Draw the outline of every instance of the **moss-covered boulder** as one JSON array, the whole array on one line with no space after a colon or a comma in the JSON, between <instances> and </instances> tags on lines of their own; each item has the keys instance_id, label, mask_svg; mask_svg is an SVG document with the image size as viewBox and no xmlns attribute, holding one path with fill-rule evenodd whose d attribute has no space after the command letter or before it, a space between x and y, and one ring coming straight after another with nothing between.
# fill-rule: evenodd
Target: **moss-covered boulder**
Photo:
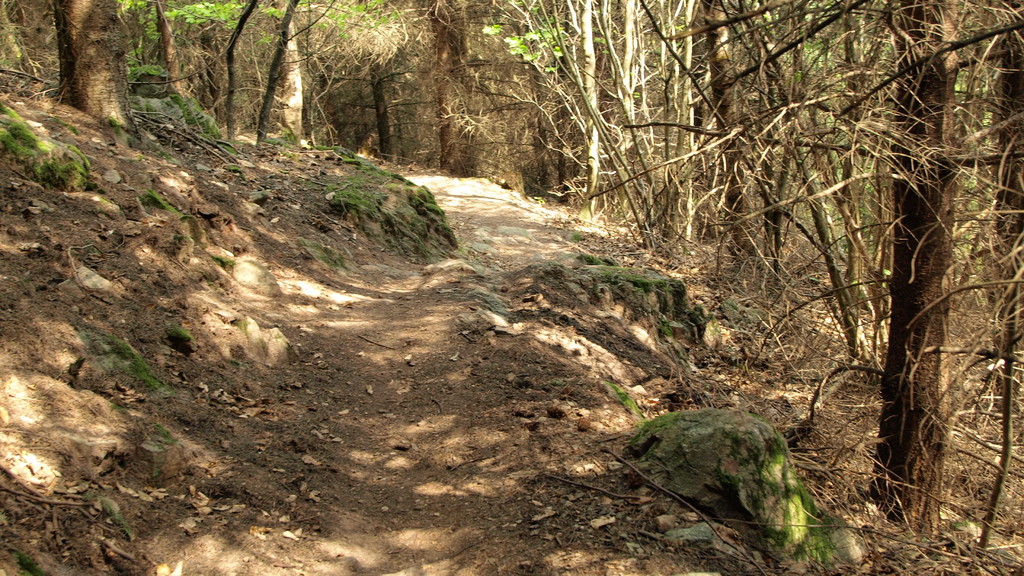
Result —
<instances>
[{"instance_id":1,"label":"moss-covered boulder","mask_svg":"<svg viewBox=\"0 0 1024 576\"><path fill-rule=\"evenodd\" d=\"M406 255L432 261L448 256L457 246L456 236L447 223L445 215L429 189L415 184L401 176L387 172L356 156L343 156L344 161L357 169L345 182L331 187L327 195L330 208L333 212L342 216L369 236L378 240Z\"/></svg>"},{"instance_id":2,"label":"moss-covered boulder","mask_svg":"<svg viewBox=\"0 0 1024 576\"><path fill-rule=\"evenodd\" d=\"M174 394L174 389L154 374L145 359L129 344L116 336L92 329L81 329L77 333L89 354L98 366L106 373L122 373L132 377L136 381L142 384L146 390L160 396L170 396Z\"/></svg>"},{"instance_id":3,"label":"moss-covered boulder","mask_svg":"<svg viewBox=\"0 0 1024 576\"><path fill-rule=\"evenodd\" d=\"M581 269L581 273L589 278L591 287L599 296L625 302L635 309L640 309L659 317L659 330L663 335L676 338L684 338L695 343L702 340L707 316L702 307L690 305L686 285L680 280L660 275L654 271L601 264L587 266Z\"/></svg>"},{"instance_id":4,"label":"moss-covered boulder","mask_svg":"<svg viewBox=\"0 0 1024 576\"><path fill-rule=\"evenodd\" d=\"M160 97L153 97L134 94L129 97L130 106L135 111L161 121L183 126L190 126L198 130L204 135L213 139L217 139L221 137L220 131L215 119L204 111L195 99L183 97L175 93L170 93Z\"/></svg>"},{"instance_id":5,"label":"moss-covered boulder","mask_svg":"<svg viewBox=\"0 0 1024 576\"><path fill-rule=\"evenodd\" d=\"M0 103L0 159L20 167L30 178L47 187L58 189L82 189L87 182L90 172L90 163L80 150L39 134L13 110Z\"/></svg>"},{"instance_id":6,"label":"moss-covered boulder","mask_svg":"<svg viewBox=\"0 0 1024 576\"><path fill-rule=\"evenodd\" d=\"M628 451L640 459L641 465L658 483L725 520L739 521L735 525L750 536L754 544L773 552L787 555L800 560L812 560L827 564L859 561L860 550L851 533L818 506L803 485L791 463L786 441L769 423L747 413L715 409L669 413L646 423L630 443Z\"/></svg>"}]
</instances>

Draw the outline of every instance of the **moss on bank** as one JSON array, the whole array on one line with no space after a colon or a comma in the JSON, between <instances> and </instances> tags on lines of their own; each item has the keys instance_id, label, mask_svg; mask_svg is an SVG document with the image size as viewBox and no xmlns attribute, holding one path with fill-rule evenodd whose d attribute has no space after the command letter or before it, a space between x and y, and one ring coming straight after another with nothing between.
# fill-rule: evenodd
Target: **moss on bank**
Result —
<instances>
[{"instance_id":1,"label":"moss on bank","mask_svg":"<svg viewBox=\"0 0 1024 576\"><path fill-rule=\"evenodd\" d=\"M0 103L0 156L26 170L29 177L46 187L58 189L81 189L86 186L90 173L90 165L88 160L75 146L68 146L54 140L39 136L16 112Z\"/></svg>"},{"instance_id":2,"label":"moss on bank","mask_svg":"<svg viewBox=\"0 0 1024 576\"><path fill-rule=\"evenodd\" d=\"M333 212L342 216L369 236L378 240L406 255L427 260L434 260L449 255L457 246L456 236L447 223L446 216L429 189L417 185L400 176L380 169L362 158L338 151L346 163L356 166L357 171L343 183L330 188L327 195L329 206Z\"/></svg>"}]
</instances>

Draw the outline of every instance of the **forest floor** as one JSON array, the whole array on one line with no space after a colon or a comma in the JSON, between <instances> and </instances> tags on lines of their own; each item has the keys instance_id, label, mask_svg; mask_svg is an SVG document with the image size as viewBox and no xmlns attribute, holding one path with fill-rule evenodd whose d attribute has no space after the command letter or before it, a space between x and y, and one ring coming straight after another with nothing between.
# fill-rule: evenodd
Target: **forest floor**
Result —
<instances>
[{"instance_id":1,"label":"forest floor","mask_svg":"<svg viewBox=\"0 0 1024 576\"><path fill-rule=\"evenodd\" d=\"M620 232L583 224L559 206L541 204L481 179L456 179L414 168L389 167L433 191L460 241L461 251L437 262L418 262L388 250L327 210L324 183L344 181L354 170L332 152L248 148L235 160L182 141L174 157L118 147L96 124L67 109L35 102L14 107L57 139L78 145L89 157L102 192L60 192L40 188L13 168L3 168L0 210L0 538L8 551L26 555L0 557L0 574L20 574L30 557L45 574L322 575L632 575L804 573L974 572L975 568L944 544L936 552L869 536L863 565L832 569L776 562L736 541L723 546L692 546L663 536L666 529L694 524L700 517L638 479L619 456L639 422L605 383L616 382L650 415L691 406L735 407L754 411L776 423L790 422L807 402L807 389L765 370L751 375L738 343L715 350L694 342L686 362L678 362L610 303L593 302L545 271L544 265L580 266L578 254L589 253L632 265L655 265ZM133 378L99 362L91 334L113 334L131 345L171 390L148 391ZM686 277L692 300L714 310L722 296L707 277L713 254L659 266ZM251 258L274 274L279 291L241 285L210 258ZM206 246L182 243L187 224L172 213L139 205L138 196L152 189L205 227ZM260 357L251 336L277 331L292 345L284 357ZM344 255L345 267L331 269L304 248L311 239ZM188 329L192 343L167 341L169 325ZM95 285L76 271L84 265L111 283ZM826 494L830 483L818 480L810 488Z\"/></svg>"}]
</instances>

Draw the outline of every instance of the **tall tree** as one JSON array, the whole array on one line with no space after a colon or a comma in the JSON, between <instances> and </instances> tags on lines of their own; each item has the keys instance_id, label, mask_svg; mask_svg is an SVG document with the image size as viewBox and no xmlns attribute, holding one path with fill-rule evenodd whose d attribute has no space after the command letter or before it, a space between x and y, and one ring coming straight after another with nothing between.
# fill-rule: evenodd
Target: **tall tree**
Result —
<instances>
[{"instance_id":1,"label":"tall tree","mask_svg":"<svg viewBox=\"0 0 1024 576\"><path fill-rule=\"evenodd\" d=\"M156 23L160 38L161 51L164 63L168 76L168 81L173 90L179 94L183 93L183 85L180 78L181 74L173 32L170 22L167 17L164 0L153 0L156 18Z\"/></svg>"},{"instance_id":2,"label":"tall tree","mask_svg":"<svg viewBox=\"0 0 1024 576\"><path fill-rule=\"evenodd\" d=\"M225 50L225 63L227 70L227 83L225 107L225 118L227 129L227 140L234 140L236 133L236 122L234 106L237 78L235 59L236 50L239 40L247 22L256 8L259 0L248 0L239 17Z\"/></svg>"},{"instance_id":3,"label":"tall tree","mask_svg":"<svg viewBox=\"0 0 1024 576\"><path fill-rule=\"evenodd\" d=\"M710 27L706 35L708 71L709 101L711 108L706 119L709 128L723 132L733 128L736 118L732 57L730 53L730 27L712 24L724 20L726 16L722 0L704 0L704 15ZM714 185L723 188L724 220L729 226L733 250L739 255L753 255L754 247L741 218L746 211L746 200L740 174L740 153L733 138L724 144L725 148L717 165L717 181Z\"/></svg>"},{"instance_id":4,"label":"tall tree","mask_svg":"<svg viewBox=\"0 0 1024 576\"><path fill-rule=\"evenodd\" d=\"M279 26L278 38L273 57L269 67L267 85L265 90L257 128L257 143L265 140L269 128L270 118L276 95L278 84L285 69L285 58L288 52L288 42L292 40L291 25L299 0L287 0L287 5Z\"/></svg>"},{"instance_id":5,"label":"tall tree","mask_svg":"<svg viewBox=\"0 0 1024 576\"><path fill-rule=\"evenodd\" d=\"M134 133L136 129L128 104L128 89L125 33L115 0L54 0L54 17L57 36L60 77L59 92L60 100L96 118L109 121L128 133Z\"/></svg>"},{"instance_id":6,"label":"tall tree","mask_svg":"<svg viewBox=\"0 0 1024 576\"><path fill-rule=\"evenodd\" d=\"M438 137L440 149L440 167L458 176L472 176L475 162L467 142L462 120L465 114L465 104L459 89L465 74L467 51L464 16L457 0L433 0L427 14L434 33L435 55L434 70L436 111L438 122Z\"/></svg>"},{"instance_id":7,"label":"tall tree","mask_svg":"<svg viewBox=\"0 0 1024 576\"><path fill-rule=\"evenodd\" d=\"M957 69L956 52L941 50L957 31L958 15L953 0L901 0L893 16L898 69L906 71L897 84L894 99L892 161L897 173L892 183L893 229L893 266L890 286L892 307L890 336L882 381L882 406L873 497L892 519L906 520L911 528L926 534L938 530L949 429L952 417L944 359L940 349L947 340L950 305L943 288L952 259L953 201L956 193L955 168L946 158L953 133L954 85Z\"/></svg>"}]
</instances>

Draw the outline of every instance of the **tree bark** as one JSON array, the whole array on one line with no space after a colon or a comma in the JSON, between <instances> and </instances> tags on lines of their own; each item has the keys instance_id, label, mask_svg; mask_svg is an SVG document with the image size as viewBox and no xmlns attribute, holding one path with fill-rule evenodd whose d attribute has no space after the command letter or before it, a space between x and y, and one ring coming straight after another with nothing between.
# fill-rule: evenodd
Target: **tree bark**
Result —
<instances>
[{"instance_id":1,"label":"tree bark","mask_svg":"<svg viewBox=\"0 0 1024 576\"><path fill-rule=\"evenodd\" d=\"M732 66L729 51L730 42L728 25L711 29L705 36L707 49L709 96L711 110L708 116L708 127L722 131L731 129L735 121L735 106L731 74ZM738 151L733 139L725 143L718 171L718 180L713 187L720 186L723 192L724 223L728 226L731 239L731 248L736 255L743 256L753 255L756 251L746 225L741 221L747 211L746 200L741 182ZM719 21L726 17L720 5L721 0L703 0L704 18L710 22Z\"/></svg>"},{"instance_id":2,"label":"tree bark","mask_svg":"<svg viewBox=\"0 0 1024 576\"><path fill-rule=\"evenodd\" d=\"M392 157L391 130L390 124L389 103L386 88L386 76L382 75L376 68L371 75L371 86L374 104L376 127L378 138L378 151L382 159L389 161Z\"/></svg>"},{"instance_id":3,"label":"tree bark","mask_svg":"<svg viewBox=\"0 0 1024 576\"><path fill-rule=\"evenodd\" d=\"M890 150L898 173L892 185L893 223L893 267L891 281L891 329L881 389L883 405L880 418L875 481L871 490L874 498L893 520L905 520L913 530L929 535L938 530L948 436L953 416L943 355L927 351L943 345L947 339L949 308L943 285L952 260L953 203L956 191L955 168L943 156L951 138L954 85L957 67L955 51L927 59L955 35L956 13L950 0L902 0L894 18L899 69L911 62L923 62L904 77L896 89L893 121L896 136Z\"/></svg>"},{"instance_id":4,"label":"tree bark","mask_svg":"<svg viewBox=\"0 0 1024 576\"><path fill-rule=\"evenodd\" d=\"M452 4L458 0L434 0L428 12L435 38L435 93L440 153L439 166L457 176L471 176L475 162L464 136L460 117L465 114L464 103L457 89L465 72L466 44L463 18L457 6Z\"/></svg>"},{"instance_id":5,"label":"tree bark","mask_svg":"<svg viewBox=\"0 0 1024 576\"><path fill-rule=\"evenodd\" d=\"M582 0L583 4L580 16L584 58L583 75L584 96L592 113L585 115L585 137L587 145L586 166L586 196L594 202L593 198L598 194L600 185L600 156L601 146L600 133L596 113L599 109L599 98L597 80L597 60L593 27L594 11L594 0ZM593 206L589 208L591 214L595 211Z\"/></svg>"},{"instance_id":6,"label":"tree bark","mask_svg":"<svg viewBox=\"0 0 1024 576\"><path fill-rule=\"evenodd\" d=\"M128 91L125 32L115 0L54 0L54 15L57 38L60 77L59 92L60 100L98 119L104 120L128 134L134 134L136 129L128 104Z\"/></svg>"},{"instance_id":7,"label":"tree bark","mask_svg":"<svg viewBox=\"0 0 1024 576\"><path fill-rule=\"evenodd\" d=\"M285 57L283 64L284 72L284 92L283 96L284 104L282 122L291 139L297 144L303 144L305 140L305 132L303 122L304 96L302 77L302 59L299 53L297 40L289 31L289 37L286 44Z\"/></svg>"},{"instance_id":8,"label":"tree bark","mask_svg":"<svg viewBox=\"0 0 1024 576\"><path fill-rule=\"evenodd\" d=\"M176 47L173 32L165 13L164 0L154 0L157 26L159 32L161 49L165 66L168 76L168 81L173 91L179 94L183 94L183 88L180 76L180 66L178 61Z\"/></svg>"},{"instance_id":9,"label":"tree bark","mask_svg":"<svg viewBox=\"0 0 1024 576\"><path fill-rule=\"evenodd\" d=\"M227 85L225 107L225 118L227 130L227 137L229 141L234 140L236 135L236 123L234 109L234 99L236 88L235 50L239 39L249 18L255 9L259 0L249 0L239 17L225 51L225 59L227 71Z\"/></svg>"},{"instance_id":10,"label":"tree bark","mask_svg":"<svg viewBox=\"0 0 1024 576\"><path fill-rule=\"evenodd\" d=\"M279 28L278 42L269 68L267 85L265 90L257 127L257 143L262 143L266 138L269 126L271 113L273 109L278 84L282 75L283 66L288 47L288 43L291 38L291 22L298 4L300 0L288 0Z\"/></svg>"}]
</instances>

